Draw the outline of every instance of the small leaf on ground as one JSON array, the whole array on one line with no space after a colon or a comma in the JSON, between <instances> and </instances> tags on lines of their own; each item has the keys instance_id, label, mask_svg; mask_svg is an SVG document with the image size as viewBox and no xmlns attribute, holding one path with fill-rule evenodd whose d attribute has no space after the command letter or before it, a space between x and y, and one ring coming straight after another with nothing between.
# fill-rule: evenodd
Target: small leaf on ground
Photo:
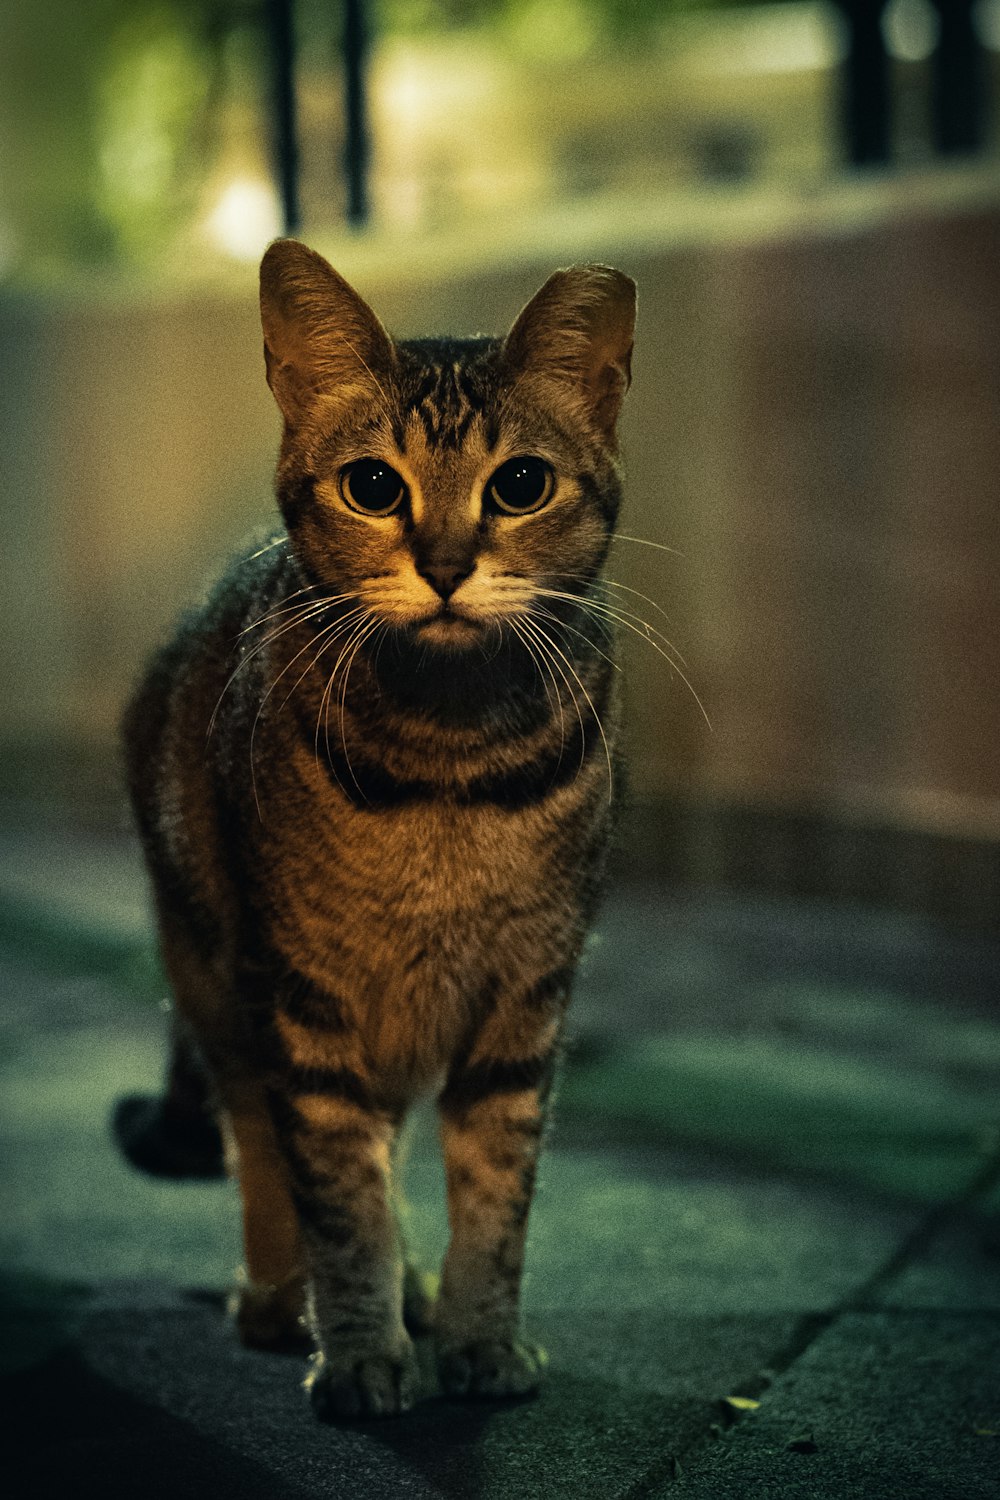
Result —
<instances>
[{"instance_id":1,"label":"small leaf on ground","mask_svg":"<svg viewBox=\"0 0 1000 1500\"><path fill-rule=\"evenodd\" d=\"M722 1404L733 1412L743 1412L759 1409L760 1401L749 1397L736 1395L723 1398Z\"/></svg>"}]
</instances>

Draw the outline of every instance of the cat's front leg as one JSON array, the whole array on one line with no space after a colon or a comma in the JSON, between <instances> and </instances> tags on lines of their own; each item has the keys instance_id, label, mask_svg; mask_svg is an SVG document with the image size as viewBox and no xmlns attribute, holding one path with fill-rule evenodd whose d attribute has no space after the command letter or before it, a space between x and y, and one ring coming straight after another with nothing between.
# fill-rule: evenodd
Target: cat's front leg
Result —
<instances>
[{"instance_id":1,"label":"cat's front leg","mask_svg":"<svg viewBox=\"0 0 1000 1500\"><path fill-rule=\"evenodd\" d=\"M417 1368L413 1345L403 1325L403 1256L390 1198L391 1146L396 1126L386 1115L366 1108L348 1096L364 1093L359 1079L345 1070L319 1070L282 1108L280 1131L302 1229L309 1278L308 1317L317 1348L306 1383L315 1411L325 1419L392 1416L408 1409L415 1399Z\"/></svg>"},{"instance_id":2,"label":"cat's front leg","mask_svg":"<svg viewBox=\"0 0 1000 1500\"><path fill-rule=\"evenodd\" d=\"M520 1290L529 1210L555 1057L557 1027L553 1024L537 1031L532 1049L513 1057L480 1052L452 1076L439 1102L446 1167L450 1237L435 1320L439 1378L447 1394L488 1398L531 1395L538 1388L545 1362L544 1352L521 1337L519 1314Z\"/></svg>"}]
</instances>

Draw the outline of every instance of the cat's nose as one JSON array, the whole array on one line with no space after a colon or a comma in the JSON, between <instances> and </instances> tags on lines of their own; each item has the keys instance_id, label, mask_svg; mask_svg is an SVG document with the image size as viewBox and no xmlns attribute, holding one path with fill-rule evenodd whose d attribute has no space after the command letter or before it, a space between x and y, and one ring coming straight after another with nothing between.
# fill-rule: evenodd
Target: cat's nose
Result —
<instances>
[{"instance_id":1,"label":"cat's nose","mask_svg":"<svg viewBox=\"0 0 1000 1500\"><path fill-rule=\"evenodd\" d=\"M444 563L425 563L418 570L421 576L429 582L442 599L447 600L472 571L472 567L446 562Z\"/></svg>"}]
</instances>

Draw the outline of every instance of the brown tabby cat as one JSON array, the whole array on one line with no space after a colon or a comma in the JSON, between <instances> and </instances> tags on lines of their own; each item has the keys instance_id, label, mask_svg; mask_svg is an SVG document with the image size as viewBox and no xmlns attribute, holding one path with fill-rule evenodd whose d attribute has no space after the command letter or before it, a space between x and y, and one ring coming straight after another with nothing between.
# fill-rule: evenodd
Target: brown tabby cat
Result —
<instances>
[{"instance_id":1,"label":"brown tabby cat","mask_svg":"<svg viewBox=\"0 0 1000 1500\"><path fill-rule=\"evenodd\" d=\"M307 1385L320 1416L380 1416L405 1410L414 1400L417 1364L404 1322L434 1331L442 1387L452 1395L497 1397L534 1391L544 1356L519 1335L519 1282L538 1150L567 997L598 884L609 829L616 706L611 648L593 607L621 496L614 427L629 380L636 293L629 277L600 265L557 271L522 312L506 339L392 341L368 306L319 255L288 239L270 246L260 271L267 378L285 420L276 484L285 530L238 563L154 662L125 717L130 780L155 891L162 947L182 1030L161 1123L175 1145L198 1144L184 1098L195 1048L207 1071L242 1198L246 1267L235 1316L245 1343L277 1345L308 1325L316 1346ZM410 1105L426 1093L438 1097L451 1233L438 1296L405 1259L394 1203L398 1135Z\"/></svg>"}]
</instances>

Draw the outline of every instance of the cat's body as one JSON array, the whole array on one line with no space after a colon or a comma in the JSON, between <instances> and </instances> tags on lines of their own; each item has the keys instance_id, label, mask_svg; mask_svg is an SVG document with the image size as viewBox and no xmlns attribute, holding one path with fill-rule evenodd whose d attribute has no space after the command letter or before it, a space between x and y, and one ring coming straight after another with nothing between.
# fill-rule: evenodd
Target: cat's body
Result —
<instances>
[{"instance_id":1,"label":"cat's body","mask_svg":"<svg viewBox=\"0 0 1000 1500\"><path fill-rule=\"evenodd\" d=\"M584 604L600 575L619 500L613 428L627 379L634 297L628 278L598 267L556 274L525 311L506 341L392 343L364 304L312 251L279 241L261 268L268 377L286 419L277 489L287 529L242 559L154 663L125 720L131 785L156 893L163 951L185 1040L193 1037L211 1077L243 1198L247 1271L236 1317L248 1343L275 1343L295 1331L305 1287L316 1354L309 1384L321 1413L373 1415L401 1410L412 1401L416 1365L403 1321L404 1253L393 1205L395 1147L409 1106L427 1093L439 1098L452 1236L433 1317L416 1274L406 1273L410 1321L433 1323L443 1387L462 1394L520 1394L536 1386L540 1355L518 1337L518 1290L534 1170L567 994L593 905L609 829L616 700L610 642Z\"/></svg>"}]
</instances>

